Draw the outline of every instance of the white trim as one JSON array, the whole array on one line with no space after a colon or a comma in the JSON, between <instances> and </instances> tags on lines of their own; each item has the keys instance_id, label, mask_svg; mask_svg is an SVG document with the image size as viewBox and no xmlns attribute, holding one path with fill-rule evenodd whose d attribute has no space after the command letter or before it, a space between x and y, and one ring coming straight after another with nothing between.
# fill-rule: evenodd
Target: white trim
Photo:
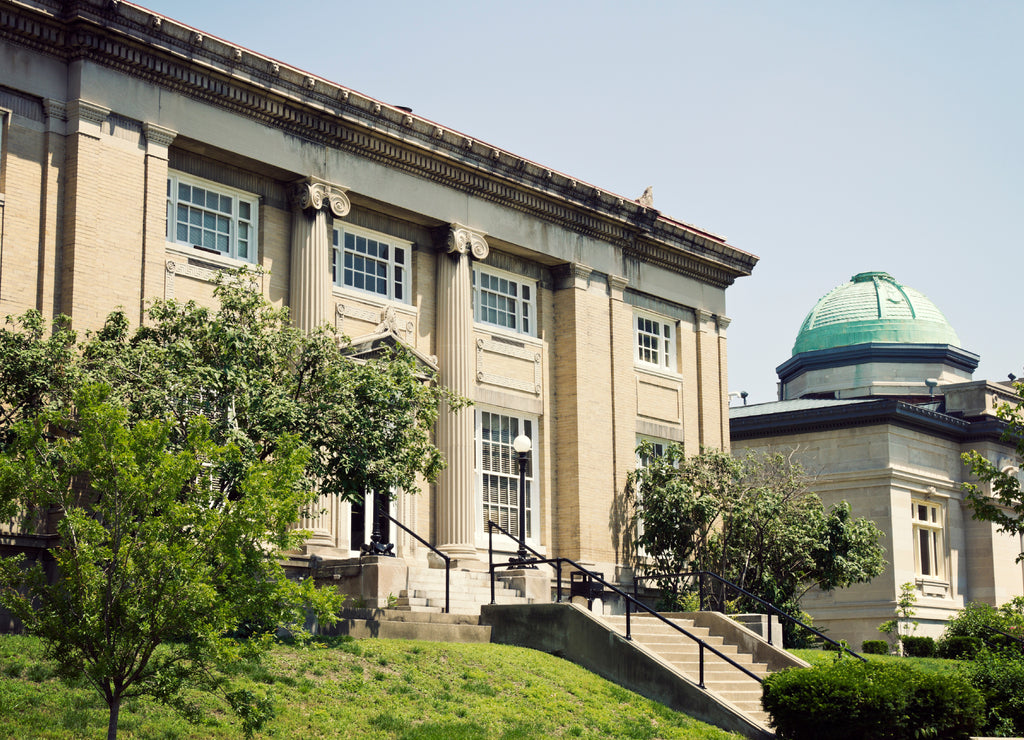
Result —
<instances>
[{"instance_id":1,"label":"white trim","mask_svg":"<svg viewBox=\"0 0 1024 740\"><path fill-rule=\"evenodd\" d=\"M174 245L178 250L200 258L218 258L244 264L259 264L259 197L254 194L170 169L167 180L166 203L166 239L169 245ZM229 221L229 229L227 251L195 244L190 240L183 241L178 239L177 207L181 206L199 208L195 203L178 204L179 184L200 188L232 199L231 215L217 216ZM249 229L250 234L247 240L248 256L238 257L240 240L239 233L243 225ZM250 214L247 219L241 214L243 204L248 206ZM203 231L209 231L208 225L204 222ZM197 225L186 225L190 230Z\"/></svg>"},{"instance_id":2,"label":"white trim","mask_svg":"<svg viewBox=\"0 0 1024 740\"><path fill-rule=\"evenodd\" d=\"M946 551L946 506L942 503L912 498L911 503L912 536L913 540L915 573L919 579L948 584L948 559ZM923 562L923 550L926 550L931 567L929 573L924 573ZM919 507L925 507L925 519L919 518ZM925 544L922 548L922 535L925 535Z\"/></svg>"},{"instance_id":3,"label":"white trim","mask_svg":"<svg viewBox=\"0 0 1024 740\"><path fill-rule=\"evenodd\" d=\"M487 532L484 522L483 477L485 472L482 468L483 452L482 425L482 414L486 413L509 417L518 421L518 433L523 433L525 424L529 422L532 445L529 473L526 479L528 484L526 506L530 514L528 534L525 541L531 546L539 549L541 526L539 471L539 426L538 417L513 409L483 406L477 405L474 412L474 493L475 529L477 541L487 541ZM514 507L518 513L518 469L513 473L496 473L514 479ZM496 548L505 551L508 544L515 542L497 532L495 538ZM505 526L514 536L518 530ZM511 446L512 438L506 442ZM513 544L512 551L518 547Z\"/></svg>"},{"instance_id":4,"label":"white trim","mask_svg":"<svg viewBox=\"0 0 1024 740\"><path fill-rule=\"evenodd\" d=\"M335 220L331 235L332 243L331 257L332 275L332 285L335 291L344 291L363 297L367 296L382 301L411 305L412 279L413 243L390 235ZM345 259L344 236L347 232L354 237L367 239L388 247L389 255L387 259L386 294L344 283ZM395 249L403 250L403 262L397 263ZM366 255L371 261L378 262L386 262L375 255ZM399 269L403 272L401 281L397 281L395 276ZM396 292L402 292L402 297L395 297ZM359 258L358 254L353 252L353 259ZM402 291L395 291L399 283Z\"/></svg>"},{"instance_id":5,"label":"white trim","mask_svg":"<svg viewBox=\"0 0 1024 740\"><path fill-rule=\"evenodd\" d=\"M645 311L634 310L633 319L633 336L634 362L638 368L674 375L678 375L678 321L664 316ZM654 326L642 326L640 322L648 322ZM641 348L640 338L643 337L645 346Z\"/></svg>"},{"instance_id":6,"label":"white trim","mask_svg":"<svg viewBox=\"0 0 1024 740\"><path fill-rule=\"evenodd\" d=\"M472 270L473 322L479 326L485 326L490 330L506 333L512 336L537 337L537 281L515 273L475 263ZM505 326L497 322L489 321L482 317L484 309L480 297L480 275L509 281L517 286L515 297L492 290L486 291L515 303L514 316L517 324L515 328ZM524 288L529 290L529 298L523 298ZM524 321L527 325L527 331L522 329ZM496 313L498 309L490 309Z\"/></svg>"}]
</instances>

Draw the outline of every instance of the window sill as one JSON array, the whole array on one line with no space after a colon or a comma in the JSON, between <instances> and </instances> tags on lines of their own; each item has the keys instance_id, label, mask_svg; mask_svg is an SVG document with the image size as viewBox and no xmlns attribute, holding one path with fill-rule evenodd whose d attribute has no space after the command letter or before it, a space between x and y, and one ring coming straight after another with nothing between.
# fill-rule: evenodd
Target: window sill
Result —
<instances>
[{"instance_id":1,"label":"window sill","mask_svg":"<svg viewBox=\"0 0 1024 740\"><path fill-rule=\"evenodd\" d=\"M533 345L539 348L543 346L543 340L533 335L520 333L500 326L488 324L474 320L473 325L474 330L484 333L489 333L501 338Z\"/></svg>"},{"instance_id":2,"label":"window sill","mask_svg":"<svg viewBox=\"0 0 1024 740\"><path fill-rule=\"evenodd\" d=\"M924 598L948 598L950 593L950 586L949 582L928 577L916 576L915 583Z\"/></svg>"},{"instance_id":3,"label":"window sill","mask_svg":"<svg viewBox=\"0 0 1024 740\"><path fill-rule=\"evenodd\" d=\"M634 370L637 372L652 375L661 378L678 382L682 381L683 377L680 373L674 370L666 370L653 365L648 365L634 362Z\"/></svg>"},{"instance_id":4,"label":"window sill","mask_svg":"<svg viewBox=\"0 0 1024 740\"><path fill-rule=\"evenodd\" d=\"M174 254L189 259L193 259L224 268L239 268L243 267L256 268L260 264L226 256L222 254L203 250L173 242L166 242L166 250L168 254Z\"/></svg>"},{"instance_id":5,"label":"window sill","mask_svg":"<svg viewBox=\"0 0 1024 740\"><path fill-rule=\"evenodd\" d=\"M332 295L336 298L345 298L359 301L383 308L390 306L402 307L408 310L416 311L411 303L405 301L387 298L375 293L336 285L332 284Z\"/></svg>"}]
</instances>

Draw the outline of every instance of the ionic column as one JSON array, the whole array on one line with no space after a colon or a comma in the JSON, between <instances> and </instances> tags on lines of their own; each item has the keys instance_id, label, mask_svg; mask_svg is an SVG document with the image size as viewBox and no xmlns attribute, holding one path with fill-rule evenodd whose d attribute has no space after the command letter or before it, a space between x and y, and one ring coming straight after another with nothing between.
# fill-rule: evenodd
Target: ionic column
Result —
<instances>
[{"instance_id":1,"label":"ionic column","mask_svg":"<svg viewBox=\"0 0 1024 740\"><path fill-rule=\"evenodd\" d=\"M437 286L437 343L440 383L463 397L473 396L472 275L470 255L477 260L485 260L490 250L482 234L453 223L449 230L445 249L438 259ZM455 413L443 408L438 421L437 444L449 464L439 477L437 487L437 537L441 549L456 560L470 561L478 560L475 543L474 426L473 410L468 408Z\"/></svg>"},{"instance_id":2,"label":"ionic column","mask_svg":"<svg viewBox=\"0 0 1024 740\"><path fill-rule=\"evenodd\" d=\"M296 327L308 332L329 318L328 309L332 290L331 253L332 248L327 209L336 217L341 218L348 214L351 206L344 188L310 177L293 185L290 193L293 210L291 246L290 287L290 304L292 320Z\"/></svg>"},{"instance_id":3,"label":"ionic column","mask_svg":"<svg viewBox=\"0 0 1024 740\"><path fill-rule=\"evenodd\" d=\"M307 333L334 316L329 309L332 291L330 226L327 210L340 219L349 213L350 203L344 188L311 177L294 184L289 192L293 209L291 247L290 284L290 307L293 324ZM334 495L322 495L312 509L315 513L300 518L299 528L312 531L305 547L307 552L325 548L331 549L339 547L344 521L341 504Z\"/></svg>"}]
</instances>

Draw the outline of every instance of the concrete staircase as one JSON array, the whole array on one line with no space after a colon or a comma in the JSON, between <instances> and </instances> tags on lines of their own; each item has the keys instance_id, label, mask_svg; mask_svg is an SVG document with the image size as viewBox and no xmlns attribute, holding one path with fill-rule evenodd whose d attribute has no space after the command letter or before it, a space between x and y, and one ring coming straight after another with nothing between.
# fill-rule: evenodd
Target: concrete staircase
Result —
<instances>
[{"instance_id":1,"label":"concrete staircase","mask_svg":"<svg viewBox=\"0 0 1024 740\"><path fill-rule=\"evenodd\" d=\"M695 683L699 681L699 647L697 643L655 617L647 615L631 615L631 640L653 652ZM769 717L761 708L761 684L710 651L705 649L704 664L704 683L707 691L732 705L762 725L767 726ZM722 636L712 634L708 627L696 626L692 619L675 618L671 620L756 675L763 678L770 672L767 662L756 662L752 655L735 644L727 642ZM619 634L625 635L625 616L605 616L604 620Z\"/></svg>"},{"instance_id":2,"label":"concrete staircase","mask_svg":"<svg viewBox=\"0 0 1024 740\"><path fill-rule=\"evenodd\" d=\"M442 613L445 602L445 569L411 565L408 570L408 587L400 591L396 599L391 605L395 610L431 613ZM479 616L481 605L490 603L491 599L489 573L485 572L452 569L451 573L449 614L458 614ZM495 602L499 604L528 604L529 600L499 579L495 585Z\"/></svg>"}]
</instances>

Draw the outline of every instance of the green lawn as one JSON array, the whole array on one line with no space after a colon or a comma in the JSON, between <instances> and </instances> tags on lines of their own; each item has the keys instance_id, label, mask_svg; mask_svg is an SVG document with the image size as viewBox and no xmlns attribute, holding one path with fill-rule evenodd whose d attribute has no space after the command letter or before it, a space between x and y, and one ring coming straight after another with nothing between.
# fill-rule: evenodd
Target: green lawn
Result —
<instances>
[{"instance_id":1,"label":"green lawn","mask_svg":"<svg viewBox=\"0 0 1024 740\"><path fill-rule=\"evenodd\" d=\"M266 666L245 673L243 680L273 691L277 701L277 715L261 738L358 738L362 740L525 740L549 738L611 738L739 740L739 736L705 725L625 690L563 660L531 650L497 645L435 643L377 639L354 642L330 641L302 647L276 646ZM85 686L68 688L53 677L51 666L41 659L41 644L31 637L0 636L0 738L97 738L105 735L107 711L97 693ZM119 738L242 738L224 701L204 696L209 718L201 725L191 725L159 704L137 700L128 702L121 714Z\"/></svg>"}]
</instances>

